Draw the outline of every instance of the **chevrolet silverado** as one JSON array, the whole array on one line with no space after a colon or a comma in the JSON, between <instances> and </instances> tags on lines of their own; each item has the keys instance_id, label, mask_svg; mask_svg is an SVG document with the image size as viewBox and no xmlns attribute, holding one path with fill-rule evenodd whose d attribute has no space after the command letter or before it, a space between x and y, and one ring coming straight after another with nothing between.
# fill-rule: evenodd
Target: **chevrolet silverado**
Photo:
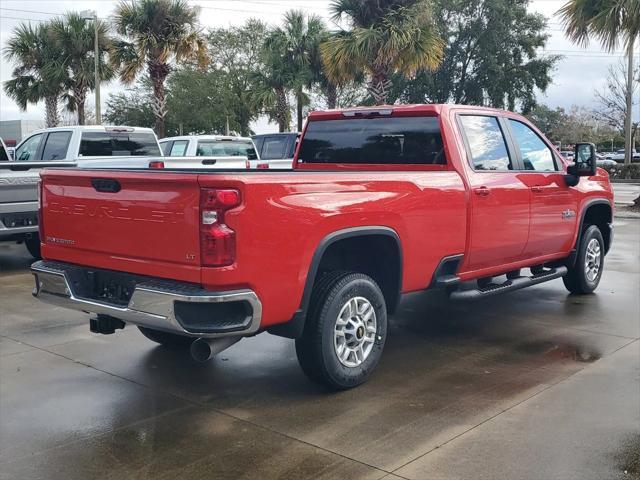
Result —
<instances>
[{"instance_id":1,"label":"chevrolet silverado","mask_svg":"<svg viewBox=\"0 0 640 480\"><path fill-rule=\"evenodd\" d=\"M368 379L380 359L387 336L387 318L397 307L401 294L429 289L445 289L453 302L482 298L560 278L571 294L588 294L597 288L612 239L612 191L606 171L596 168L594 145L584 143L575 146L575 163L569 164L527 119L507 111L456 105L409 105L314 112L308 117L291 170L142 170L45 170L40 177L42 260L31 267L35 278L34 295L43 301L95 314L89 323L92 331L106 334L133 323L151 340L167 346L190 348L194 358L204 361L241 338L267 332L295 339L298 359L303 371L312 379L336 389L352 388Z\"/></svg>"}]
</instances>

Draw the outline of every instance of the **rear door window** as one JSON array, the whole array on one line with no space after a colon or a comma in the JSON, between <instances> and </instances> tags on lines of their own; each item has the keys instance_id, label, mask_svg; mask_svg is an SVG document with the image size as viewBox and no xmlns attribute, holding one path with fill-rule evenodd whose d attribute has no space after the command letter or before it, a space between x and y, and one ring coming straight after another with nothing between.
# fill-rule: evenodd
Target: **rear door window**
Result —
<instances>
[{"instance_id":1,"label":"rear door window","mask_svg":"<svg viewBox=\"0 0 640 480\"><path fill-rule=\"evenodd\" d=\"M30 137L26 140L16 149L15 154L15 160L20 161L28 161L39 160L36 157L41 141L43 137L43 134L37 134Z\"/></svg>"},{"instance_id":2,"label":"rear door window","mask_svg":"<svg viewBox=\"0 0 640 480\"><path fill-rule=\"evenodd\" d=\"M50 132L47 137L45 142L42 156L42 160L62 160L66 159L69 144L72 134L70 131L62 131L60 132Z\"/></svg>"},{"instance_id":3,"label":"rear door window","mask_svg":"<svg viewBox=\"0 0 640 480\"><path fill-rule=\"evenodd\" d=\"M496 117L486 116L463 115L459 117L472 160L474 170L483 171L507 171L513 169L503 134Z\"/></svg>"},{"instance_id":4,"label":"rear door window","mask_svg":"<svg viewBox=\"0 0 640 480\"><path fill-rule=\"evenodd\" d=\"M160 151L155 136L152 132L83 132L80 147L80 156L89 157L116 156L160 156Z\"/></svg>"},{"instance_id":5,"label":"rear door window","mask_svg":"<svg viewBox=\"0 0 640 480\"><path fill-rule=\"evenodd\" d=\"M308 124L299 152L299 161L305 163L370 164L446 164L438 117L386 117L384 118L365 118L313 121Z\"/></svg>"}]
</instances>

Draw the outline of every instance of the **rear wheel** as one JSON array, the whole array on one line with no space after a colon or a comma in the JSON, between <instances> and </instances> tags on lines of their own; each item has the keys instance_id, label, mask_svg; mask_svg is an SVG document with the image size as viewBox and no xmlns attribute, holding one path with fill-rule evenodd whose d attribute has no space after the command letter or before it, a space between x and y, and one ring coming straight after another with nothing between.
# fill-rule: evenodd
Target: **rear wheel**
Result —
<instances>
[{"instance_id":1,"label":"rear wheel","mask_svg":"<svg viewBox=\"0 0 640 480\"><path fill-rule=\"evenodd\" d=\"M25 239L25 245L30 254L36 259L41 259L40 240L38 234L33 236Z\"/></svg>"},{"instance_id":2,"label":"rear wheel","mask_svg":"<svg viewBox=\"0 0 640 480\"><path fill-rule=\"evenodd\" d=\"M374 280L367 275L350 272L329 272L320 279L313 293L308 317L302 337L296 341L296 352L301 367L310 379L334 389L346 389L354 387L366 381L380 360L387 334L387 317L385 301L380 289Z\"/></svg>"},{"instance_id":3,"label":"rear wheel","mask_svg":"<svg viewBox=\"0 0 640 480\"><path fill-rule=\"evenodd\" d=\"M585 294L592 293L597 287L601 278L604 266L604 254L605 250L603 237L598 227L594 225L590 225L583 231L578 249L576 261L574 265L570 267L567 274L563 279L564 285L571 293L578 294Z\"/></svg>"},{"instance_id":4,"label":"rear wheel","mask_svg":"<svg viewBox=\"0 0 640 480\"><path fill-rule=\"evenodd\" d=\"M147 338L168 348L177 349L188 349L193 341L192 338L158 330L151 329L144 327L138 327L141 333Z\"/></svg>"}]
</instances>

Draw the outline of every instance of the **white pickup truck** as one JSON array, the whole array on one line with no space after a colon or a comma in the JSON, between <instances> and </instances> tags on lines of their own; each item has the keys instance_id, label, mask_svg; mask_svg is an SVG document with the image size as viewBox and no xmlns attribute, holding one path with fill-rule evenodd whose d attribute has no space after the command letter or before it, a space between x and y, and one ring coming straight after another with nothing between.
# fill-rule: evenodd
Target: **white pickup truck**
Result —
<instances>
[{"instance_id":1,"label":"white pickup truck","mask_svg":"<svg viewBox=\"0 0 640 480\"><path fill-rule=\"evenodd\" d=\"M40 243L38 235L38 219L37 184L41 168L64 167L94 168L98 167L138 168L147 167L150 158L161 156L159 144L153 131L147 128L96 126L72 126L46 129L35 131L21 142L15 149L15 160L0 161L0 241L24 242L30 253L37 258L40 254Z\"/></svg>"},{"instance_id":2,"label":"white pickup truck","mask_svg":"<svg viewBox=\"0 0 640 480\"><path fill-rule=\"evenodd\" d=\"M228 169L249 168L249 161L255 160L259 158L252 140L248 137L213 135L187 135L189 136L168 137L159 141L163 152L165 168L199 168Z\"/></svg>"},{"instance_id":3,"label":"white pickup truck","mask_svg":"<svg viewBox=\"0 0 640 480\"><path fill-rule=\"evenodd\" d=\"M117 157L140 156L161 156L160 146L152 129L146 128L119 126L70 126L68 127L58 127L40 130L34 132L17 146L15 152L15 161L75 160L84 157Z\"/></svg>"}]
</instances>

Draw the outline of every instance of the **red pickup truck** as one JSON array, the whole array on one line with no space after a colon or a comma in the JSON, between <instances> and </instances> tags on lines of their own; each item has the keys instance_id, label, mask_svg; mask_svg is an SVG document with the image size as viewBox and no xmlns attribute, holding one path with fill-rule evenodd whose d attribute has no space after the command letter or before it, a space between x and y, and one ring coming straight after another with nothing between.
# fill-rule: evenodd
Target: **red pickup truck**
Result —
<instances>
[{"instance_id":1,"label":"red pickup truck","mask_svg":"<svg viewBox=\"0 0 640 480\"><path fill-rule=\"evenodd\" d=\"M40 184L42 260L34 264L35 296L46 302L96 314L90 321L92 331L108 334L130 322L159 344L190 348L194 357L203 361L243 337L266 332L295 339L299 363L308 377L337 389L351 388L365 381L380 359L387 335L387 318L397 307L401 294L435 288L447 289L452 300L473 300L562 277L569 292L586 295L597 287L612 240L612 191L606 171L596 168L593 144L577 144L574 164L568 164L545 137L522 116L506 111L457 105L410 105L316 112L310 115L296 153L293 171L45 170Z\"/></svg>"}]
</instances>

